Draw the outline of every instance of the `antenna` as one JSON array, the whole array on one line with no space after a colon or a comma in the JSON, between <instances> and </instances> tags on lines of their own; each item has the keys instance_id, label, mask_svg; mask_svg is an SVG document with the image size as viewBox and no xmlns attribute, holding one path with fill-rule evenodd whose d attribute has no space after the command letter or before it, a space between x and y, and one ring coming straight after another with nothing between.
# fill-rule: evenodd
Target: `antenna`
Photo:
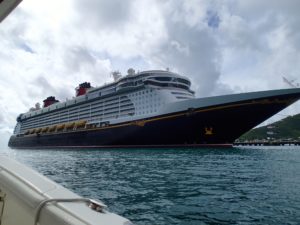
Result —
<instances>
[{"instance_id":1,"label":"antenna","mask_svg":"<svg viewBox=\"0 0 300 225\"><path fill-rule=\"evenodd\" d=\"M111 77L112 75L114 80L115 81L119 80L122 76L120 72L118 71L114 71L111 73Z\"/></svg>"},{"instance_id":2,"label":"antenna","mask_svg":"<svg viewBox=\"0 0 300 225\"><path fill-rule=\"evenodd\" d=\"M294 84L294 83L296 79L292 80L288 80L286 77L282 77L284 82L290 86L290 87L297 88L299 87L299 83Z\"/></svg>"}]
</instances>

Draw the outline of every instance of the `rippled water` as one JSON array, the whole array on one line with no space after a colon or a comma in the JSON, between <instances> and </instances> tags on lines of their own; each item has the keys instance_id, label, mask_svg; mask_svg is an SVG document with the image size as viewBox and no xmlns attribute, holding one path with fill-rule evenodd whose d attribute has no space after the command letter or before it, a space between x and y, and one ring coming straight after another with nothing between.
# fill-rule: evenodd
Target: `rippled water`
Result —
<instances>
[{"instance_id":1,"label":"rippled water","mask_svg":"<svg viewBox=\"0 0 300 225\"><path fill-rule=\"evenodd\" d=\"M110 210L119 214L129 219L138 225L151 224L179 224L183 225L200 224L300 224L300 147L276 147L268 148L190 149L125 149L103 150L78 150L74 151L52 150L2 150L10 156L28 165L57 182L83 196L101 200L108 205Z\"/></svg>"}]
</instances>

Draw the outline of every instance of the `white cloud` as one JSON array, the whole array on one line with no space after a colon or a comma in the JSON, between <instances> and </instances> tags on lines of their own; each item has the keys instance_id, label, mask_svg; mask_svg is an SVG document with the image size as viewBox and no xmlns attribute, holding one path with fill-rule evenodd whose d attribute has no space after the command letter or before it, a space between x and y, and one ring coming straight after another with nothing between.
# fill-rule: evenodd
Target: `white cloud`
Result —
<instances>
[{"instance_id":1,"label":"white cloud","mask_svg":"<svg viewBox=\"0 0 300 225\"><path fill-rule=\"evenodd\" d=\"M280 1L237 0L223 1L212 1L195 0L185 1L163 0L135 0L131 1L117 0L108 1L102 0L76 0L52 1L26 0L1 24L0 35L0 86L2 95L0 99L1 112L0 117L0 130L7 132L13 128L17 115L52 94L62 100L72 97L75 86L84 81L90 81L94 86L109 82L111 78L109 72L120 69L124 73L130 66L137 70L170 68L187 76L193 81L193 87L199 96L203 96L237 92L279 88L285 87L281 76L300 80L298 72L300 68L300 15L298 11L300 4L298 0ZM300 111L299 103L288 109L287 113L295 113Z\"/></svg>"}]
</instances>

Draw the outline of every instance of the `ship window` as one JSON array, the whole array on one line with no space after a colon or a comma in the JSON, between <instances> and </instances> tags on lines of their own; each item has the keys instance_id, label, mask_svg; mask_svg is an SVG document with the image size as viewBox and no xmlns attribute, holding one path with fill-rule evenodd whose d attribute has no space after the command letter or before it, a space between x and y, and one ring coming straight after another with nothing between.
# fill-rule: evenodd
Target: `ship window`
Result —
<instances>
[{"instance_id":1,"label":"ship window","mask_svg":"<svg viewBox=\"0 0 300 225\"><path fill-rule=\"evenodd\" d=\"M128 82L126 83L121 84L118 86L122 88L127 87L134 86L134 82Z\"/></svg>"},{"instance_id":2,"label":"ship window","mask_svg":"<svg viewBox=\"0 0 300 225\"><path fill-rule=\"evenodd\" d=\"M176 96L177 99L188 99L190 98L186 97Z\"/></svg>"},{"instance_id":3,"label":"ship window","mask_svg":"<svg viewBox=\"0 0 300 225\"><path fill-rule=\"evenodd\" d=\"M148 80L144 83L147 84L163 87L174 87L183 89L188 90L189 90L189 87L186 86L181 84L167 83L158 83L154 81L152 81Z\"/></svg>"},{"instance_id":4,"label":"ship window","mask_svg":"<svg viewBox=\"0 0 300 225\"><path fill-rule=\"evenodd\" d=\"M158 81L171 81L171 77L155 77L154 79Z\"/></svg>"},{"instance_id":5,"label":"ship window","mask_svg":"<svg viewBox=\"0 0 300 225\"><path fill-rule=\"evenodd\" d=\"M185 84L190 85L190 81L180 78L177 78L177 81Z\"/></svg>"}]
</instances>

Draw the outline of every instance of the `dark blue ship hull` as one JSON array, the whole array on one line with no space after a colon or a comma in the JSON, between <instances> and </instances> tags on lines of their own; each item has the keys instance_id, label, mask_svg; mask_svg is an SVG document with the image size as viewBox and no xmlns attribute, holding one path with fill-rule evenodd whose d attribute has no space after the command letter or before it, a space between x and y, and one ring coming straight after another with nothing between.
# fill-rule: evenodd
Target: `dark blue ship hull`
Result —
<instances>
[{"instance_id":1,"label":"dark blue ship hull","mask_svg":"<svg viewBox=\"0 0 300 225\"><path fill-rule=\"evenodd\" d=\"M27 135L13 135L9 141L9 146L13 148L41 148L45 147L52 148L77 147L92 147L96 148L107 147L129 147L188 146L208 146L213 145L230 146L238 138L246 132L296 101L300 98L300 90L296 92L290 93L232 102L205 107L190 108L181 111L135 121L126 122L97 128L85 128L77 130Z\"/></svg>"}]
</instances>

